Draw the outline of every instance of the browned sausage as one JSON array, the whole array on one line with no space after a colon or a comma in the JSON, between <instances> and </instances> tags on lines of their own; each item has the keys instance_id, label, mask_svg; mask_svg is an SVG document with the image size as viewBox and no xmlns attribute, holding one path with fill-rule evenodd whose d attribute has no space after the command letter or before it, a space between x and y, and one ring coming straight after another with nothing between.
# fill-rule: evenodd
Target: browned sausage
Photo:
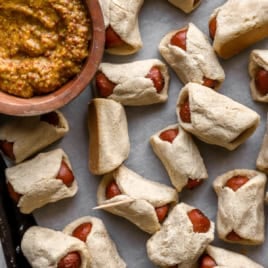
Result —
<instances>
[{"instance_id":1,"label":"browned sausage","mask_svg":"<svg viewBox=\"0 0 268 268\"><path fill-rule=\"evenodd\" d=\"M177 46L186 51L186 44L187 34L188 28L184 28L180 30L173 35L170 41L170 44L176 46Z\"/></svg>"},{"instance_id":2,"label":"browned sausage","mask_svg":"<svg viewBox=\"0 0 268 268\"><path fill-rule=\"evenodd\" d=\"M122 194L121 193L121 192L115 181L113 181L115 180L111 181L108 185L106 189L106 199L110 199L115 196L118 195Z\"/></svg>"},{"instance_id":3,"label":"browned sausage","mask_svg":"<svg viewBox=\"0 0 268 268\"><path fill-rule=\"evenodd\" d=\"M186 123L191 123L191 117L190 108L189 101L187 98L184 103L180 105L180 110L179 112L181 120Z\"/></svg>"},{"instance_id":4,"label":"browned sausage","mask_svg":"<svg viewBox=\"0 0 268 268\"><path fill-rule=\"evenodd\" d=\"M209 25L209 31L211 39L213 40L215 36L217 27L217 20L216 16L210 20Z\"/></svg>"},{"instance_id":5,"label":"browned sausage","mask_svg":"<svg viewBox=\"0 0 268 268\"><path fill-rule=\"evenodd\" d=\"M199 233L207 233L210 228L210 220L198 209L194 209L190 211L187 214L189 218L192 223L193 227L193 231Z\"/></svg>"},{"instance_id":6,"label":"browned sausage","mask_svg":"<svg viewBox=\"0 0 268 268\"><path fill-rule=\"evenodd\" d=\"M177 129L169 129L167 130L166 130L162 132L161 132L159 136L161 140L166 141L172 143L174 139L175 139L179 132L179 130Z\"/></svg>"},{"instance_id":7,"label":"browned sausage","mask_svg":"<svg viewBox=\"0 0 268 268\"><path fill-rule=\"evenodd\" d=\"M169 205L165 205L160 207L155 208L155 209L159 222L162 223L166 217L168 213L169 209Z\"/></svg>"},{"instance_id":8,"label":"browned sausage","mask_svg":"<svg viewBox=\"0 0 268 268\"><path fill-rule=\"evenodd\" d=\"M210 88L215 89L218 84L219 83L215 80L204 77L203 80L203 85Z\"/></svg>"},{"instance_id":9,"label":"browned sausage","mask_svg":"<svg viewBox=\"0 0 268 268\"><path fill-rule=\"evenodd\" d=\"M112 28L110 25L106 30L106 34L105 47L106 49L119 47L124 45L126 44L120 37Z\"/></svg>"},{"instance_id":10,"label":"browned sausage","mask_svg":"<svg viewBox=\"0 0 268 268\"><path fill-rule=\"evenodd\" d=\"M40 116L40 121L44 121L52 125L57 126L59 125L59 118L57 113L53 111L54 112L52 112L45 114L44 114Z\"/></svg>"},{"instance_id":11,"label":"browned sausage","mask_svg":"<svg viewBox=\"0 0 268 268\"><path fill-rule=\"evenodd\" d=\"M146 76L146 78L148 78L152 80L155 88L156 88L157 93L160 93L162 90L164 86L164 79L162 74L158 67L155 67L155 66L151 68L149 72Z\"/></svg>"},{"instance_id":12,"label":"browned sausage","mask_svg":"<svg viewBox=\"0 0 268 268\"><path fill-rule=\"evenodd\" d=\"M116 84L110 81L102 72L98 72L96 75L96 86L100 96L102 97L106 97L110 96L113 92L114 88L116 85Z\"/></svg>"},{"instance_id":13,"label":"browned sausage","mask_svg":"<svg viewBox=\"0 0 268 268\"><path fill-rule=\"evenodd\" d=\"M13 142L9 142L5 140L6 141L0 141L0 148L4 154L8 157L13 160L15 160L15 156L13 152L13 144L14 144Z\"/></svg>"},{"instance_id":14,"label":"browned sausage","mask_svg":"<svg viewBox=\"0 0 268 268\"><path fill-rule=\"evenodd\" d=\"M68 187L70 187L72 184L74 180L74 176L72 171L71 170L65 162L66 161L62 160L60 168L58 173L56 177L56 178L62 180L64 184Z\"/></svg>"},{"instance_id":15,"label":"browned sausage","mask_svg":"<svg viewBox=\"0 0 268 268\"><path fill-rule=\"evenodd\" d=\"M12 185L8 182L7 184L7 188L10 196L15 203L18 203L21 196L21 194L16 193Z\"/></svg>"},{"instance_id":16,"label":"browned sausage","mask_svg":"<svg viewBox=\"0 0 268 268\"><path fill-rule=\"evenodd\" d=\"M261 95L265 95L268 94L268 71L263 69L264 68L259 68L257 72L256 71L255 80L255 84L256 88Z\"/></svg>"},{"instance_id":17,"label":"browned sausage","mask_svg":"<svg viewBox=\"0 0 268 268\"><path fill-rule=\"evenodd\" d=\"M217 264L213 258L207 254L204 254L199 260L199 268L212 268L217 266Z\"/></svg>"},{"instance_id":18,"label":"browned sausage","mask_svg":"<svg viewBox=\"0 0 268 268\"><path fill-rule=\"evenodd\" d=\"M70 252L58 262L57 268L80 268L81 264L81 258L79 253L77 252Z\"/></svg>"},{"instance_id":19,"label":"browned sausage","mask_svg":"<svg viewBox=\"0 0 268 268\"><path fill-rule=\"evenodd\" d=\"M188 189L192 190L193 189L197 187L198 186L203 183L203 180L201 179L193 179L189 178L187 183L185 187Z\"/></svg>"},{"instance_id":20,"label":"browned sausage","mask_svg":"<svg viewBox=\"0 0 268 268\"><path fill-rule=\"evenodd\" d=\"M249 178L245 176L243 176L237 175L239 176L235 176L231 178L226 182L225 186L230 188L234 191L236 191L243 185L249 181Z\"/></svg>"},{"instance_id":21,"label":"browned sausage","mask_svg":"<svg viewBox=\"0 0 268 268\"><path fill-rule=\"evenodd\" d=\"M230 232L230 233L226 235L226 239L232 241L240 241L244 239L242 238L237 234L233 231Z\"/></svg>"},{"instance_id":22,"label":"browned sausage","mask_svg":"<svg viewBox=\"0 0 268 268\"><path fill-rule=\"evenodd\" d=\"M89 222L85 222L87 223L84 223L80 225L72 232L72 236L73 236L85 242L86 242L87 237L91 231L92 227L92 224Z\"/></svg>"}]
</instances>

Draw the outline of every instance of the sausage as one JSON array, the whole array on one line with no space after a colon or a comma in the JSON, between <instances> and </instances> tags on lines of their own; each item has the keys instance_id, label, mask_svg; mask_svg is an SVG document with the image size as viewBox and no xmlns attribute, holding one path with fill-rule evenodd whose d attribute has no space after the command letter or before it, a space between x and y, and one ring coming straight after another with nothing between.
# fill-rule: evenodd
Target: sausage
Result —
<instances>
[{"instance_id":1,"label":"sausage","mask_svg":"<svg viewBox=\"0 0 268 268\"><path fill-rule=\"evenodd\" d=\"M210 220L198 209L194 209L190 211L187 214L189 218L193 225L193 231L199 233L207 233L210 228Z\"/></svg>"},{"instance_id":2,"label":"sausage","mask_svg":"<svg viewBox=\"0 0 268 268\"><path fill-rule=\"evenodd\" d=\"M106 30L105 35L106 36L105 43L105 47L106 49L120 47L126 44L120 37L112 28L110 25Z\"/></svg>"},{"instance_id":3,"label":"sausage","mask_svg":"<svg viewBox=\"0 0 268 268\"><path fill-rule=\"evenodd\" d=\"M72 184L74 180L74 176L73 173L68 166L64 160L62 160L60 168L58 173L56 177L56 178L62 180L64 184L68 187L70 187Z\"/></svg>"},{"instance_id":4,"label":"sausage","mask_svg":"<svg viewBox=\"0 0 268 268\"><path fill-rule=\"evenodd\" d=\"M226 235L226 239L232 241L239 241L243 240L240 236L233 231L230 232L230 233Z\"/></svg>"},{"instance_id":5,"label":"sausage","mask_svg":"<svg viewBox=\"0 0 268 268\"><path fill-rule=\"evenodd\" d=\"M210 88L215 89L218 84L219 83L215 80L204 77L203 80L203 85Z\"/></svg>"},{"instance_id":6,"label":"sausage","mask_svg":"<svg viewBox=\"0 0 268 268\"><path fill-rule=\"evenodd\" d=\"M81 264L81 258L79 253L77 252L70 252L58 262L57 268L80 268Z\"/></svg>"},{"instance_id":7,"label":"sausage","mask_svg":"<svg viewBox=\"0 0 268 268\"><path fill-rule=\"evenodd\" d=\"M59 124L59 118L57 113L53 111L54 112L52 112L45 114L44 114L40 116L40 121L43 121L55 126L58 126Z\"/></svg>"},{"instance_id":8,"label":"sausage","mask_svg":"<svg viewBox=\"0 0 268 268\"><path fill-rule=\"evenodd\" d=\"M187 183L185 187L190 190L191 190L203 183L203 180L199 179L193 179L189 178Z\"/></svg>"},{"instance_id":9,"label":"sausage","mask_svg":"<svg viewBox=\"0 0 268 268\"><path fill-rule=\"evenodd\" d=\"M148 78L152 80L155 88L156 88L157 93L160 93L162 90L164 86L164 79L162 74L158 67L154 66L150 69L149 73L146 76L146 78Z\"/></svg>"},{"instance_id":10,"label":"sausage","mask_svg":"<svg viewBox=\"0 0 268 268\"><path fill-rule=\"evenodd\" d=\"M174 139L175 139L179 132L179 130L177 129L170 129L166 130L160 133L159 138L164 141L166 141L172 143Z\"/></svg>"},{"instance_id":11,"label":"sausage","mask_svg":"<svg viewBox=\"0 0 268 268\"><path fill-rule=\"evenodd\" d=\"M106 198L109 199L113 198L114 196L122 194L121 193L121 192L115 181L113 181L115 180L111 181L109 185L106 188Z\"/></svg>"},{"instance_id":12,"label":"sausage","mask_svg":"<svg viewBox=\"0 0 268 268\"><path fill-rule=\"evenodd\" d=\"M190 110L189 101L187 98L184 103L180 105L180 110L179 112L181 120L185 123L191 123L191 115Z\"/></svg>"},{"instance_id":13,"label":"sausage","mask_svg":"<svg viewBox=\"0 0 268 268\"><path fill-rule=\"evenodd\" d=\"M13 144L14 144L13 142L9 142L5 140L4 141L0 141L0 148L5 155L10 158L10 159L15 160L15 156L13 152Z\"/></svg>"},{"instance_id":14,"label":"sausage","mask_svg":"<svg viewBox=\"0 0 268 268\"><path fill-rule=\"evenodd\" d=\"M87 223L84 223L80 225L72 232L72 236L73 236L85 242L86 242L87 237L91 231L92 227L92 224L89 222L85 222Z\"/></svg>"},{"instance_id":15,"label":"sausage","mask_svg":"<svg viewBox=\"0 0 268 268\"><path fill-rule=\"evenodd\" d=\"M234 191L236 191L243 185L249 181L249 178L245 176L243 176L237 175L239 176L235 176L231 178L226 182L225 186L230 188Z\"/></svg>"},{"instance_id":16,"label":"sausage","mask_svg":"<svg viewBox=\"0 0 268 268\"><path fill-rule=\"evenodd\" d=\"M217 266L217 264L213 258L207 254L204 254L199 260L199 266L197 267L202 268L212 268Z\"/></svg>"},{"instance_id":17,"label":"sausage","mask_svg":"<svg viewBox=\"0 0 268 268\"><path fill-rule=\"evenodd\" d=\"M176 46L177 46L186 51L186 41L188 28L183 28L173 35L170 41L170 44Z\"/></svg>"},{"instance_id":18,"label":"sausage","mask_svg":"<svg viewBox=\"0 0 268 268\"><path fill-rule=\"evenodd\" d=\"M15 203L18 203L21 196L21 194L16 193L12 185L8 182L7 184L7 188L10 196Z\"/></svg>"},{"instance_id":19,"label":"sausage","mask_svg":"<svg viewBox=\"0 0 268 268\"><path fill-rule=\"evenodd\" d=\"M96 87L100 96L105 98L109 96L113 93L114 88L116 85L116 84L110 81L102 72L98 72L96 75Z\"/></svg>"},{"instance_id":20,"label":"sausage","mask_svg":"<svg viewBox=\"0 0 268 268\"><path fill-rule=\"evenodd\" d=\"M160 207L155 208L155 209L159 222L162 223L166 217L169 210L169 205L165 205Z\"/></svg>"},{"instance_id":21,"label":"sausage","mask_svg":"<svg viewBox=\"0 0 268 268\"><path fill-rule=\"evenodd\" d=\"M268 94L268 71L263 69L264 68L259 68L256 73L255 78L255 84L256 88L261 95L265 95Z\"/></svg>"},{"instance_id":22,"label":"sausage","mask_svg":"<svg viewBox=\"0 0 268 268\"><path fill-rule=\"evenodd\" d=\"M212 18L209 23L209 31L211 39L214 40L216 32L217 26L217 20L216 16Z\"/></svg>"}]
</instances>

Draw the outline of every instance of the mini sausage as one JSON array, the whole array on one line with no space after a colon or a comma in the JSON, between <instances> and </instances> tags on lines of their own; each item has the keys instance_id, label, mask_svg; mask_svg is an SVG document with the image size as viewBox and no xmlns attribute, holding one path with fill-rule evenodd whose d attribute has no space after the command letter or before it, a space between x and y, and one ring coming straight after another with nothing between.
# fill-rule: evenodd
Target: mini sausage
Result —
<instances>
[{"instance_id":1,"label":"mini sausage","mask_svg":"<svg viewBox=\"0 0 268 268\"><path fill-rule=\"evenodd\" d=\"M155 66L151 68L149 72L146 76L146 78L148 78L152 80L155 88L156 88L157 93L160 93L162 90L164 86L164 79L162 74L158 67Z\"/></svg>"},{"instance_id":2,"label":"mini sausage","mask_svg":"<svg viewBox=\"0 0 268 268\"><path fill-rule=\"evenodd\" d=\"M59 125L59 118L57 113L53 111L54 112L52 112L45 114L44 114L40 116L40 121L44 121L52 125L57 126Z\"/></svg>"},{"instance_id":3,"label":"mini sausage","mask_svg":"<svg viewBox=\"0 0 268 268\"><path fill-rule=\"evenodd\" d=\"M268 94L268 71L263 69L264 68L259 68L257 72L256 71L255 80L255 84L256 88L260 94L264 96L264 95Z\"/></svg>"},{"instance_id":4,"label":"mini sausage","mask_svg":"<svg viewBox=\"0 0 268 268\"><path fill-rule=\"evenodd\" d=\"M159 222L162 223L166 217L169 210L169 205L165 205L160 207L155 208L155 209Z\"/></svg>"},{"instance_id":5,"label":"mini sausage","mask_svg":"<svg viewBox=\"0 0 268 268\"><path fill-rule=\"evenodd\" d=\"M236 191L243 185L249 181L249 178L245 176L243 176L237 175L239 176L235 176L231 178L226 182L225 186L230 188L234 191Z\"/></svg>"},{"instance_id":6,"label":"mini sausage","mask_svg":"<svg viewBox=\"0 0 268 268\"><path fill-rule=\"evenodd\" d=\"M13 160L15 160L15 156L13 152L13 144L14 144L13 142L9 142L5 140L6 141L0 141L0 148L4 154L8 157Z\"/></svg>"},{"instance_id":7,"label":"mini sausage","mask_svg":"<svg viewBox=\"0 0 268 268\"><path fill-rule=\"evenodd\" d=\"M187 98L184 103L180 105L180 110L179 112L181 120L186 123L191 123L191 115L190 110L189 101Z\"/></svg>"},{"instance_id":8,"label":"mini sausage","mask_svg":"<svg viewBox=\"0 0 268 268\"><path fill-rule=\"evenodd\" d=\"M16 193L12 185L8 182L7 184L7 188L10 196L15 203L18 203L20 198L21 198L21 194Z\"/></svg>"},{"instance_id":9,"label":"mini sausage","mask_svg":"<svg viewBox=\"0 0 268 268\"><path fill-rule=\"evenodd\" d=\"M210 228L210 220L198 209L194 209L190 211L187 214L189 218L192 223L193 227L193 231L199 233L207 233Z\"/></svg>"},{"instance_id":10,"label":"mini sausage","mask_svg":"<svg viewBox=\"0 0 268 268\"><path fill-rule=\"evenodd\" d=\"M209 31L211 39L213 40L215 37L217 26L217 20L216 16L212 18L209 23Z\"/></svg>"},{"instance_id":11,"label":"mini sausage","mask_svg":"<svg viewBox=\"0 0 268 268\"><path fill-rule=\"evenodd\" d=\"M185 187L190 190L194 189L195 188L203 183L203 180L201 179L193 179L189 178L187 183Z\"/></svg>"},{"instance_id":12,"label":"mini sausage","mask_svg":"<svg viewBox=\"0 0 268 268\"><path fill-rule=\"evenodd\" d=\"M98 72L96 75L96 87L98 91L100 96L105 98L109 96L113 93L114 88L116 85L116 84L110 81L102 72Z\"/></svg>"},{"instance_id":13,"label":"mini sausage","mask_svg":"<svg viewBox=\"0 0 268 268\"><path fill-rule=\"evenodd\" d=\"M126 44L120 37L112 28L110 25L106 30L106 34L105 47L106 49L120 47Z\"/></svg>"},{"instance_id":14,"label":"mini sausage","mask_svg":"<svg viewBox=\"0 0 268 268\"><path fill-rule=\"evenodd\" d=\"M203 85L210 88L215 89L218 84L219 83L215 80L204 77L203 80Z\"/></svg>"},{"instance_id":15,"label":"mini sausage","mask_svg":"<svg viewBox=\"0 0 268 268\"><path fill-rule=\"evenodd\" d=\"M72 232L72 236L73 236L79 239L84 242L86 242L87 238L87 237L91 231L92 227L92 224L89 222L85 222L87 223L84 223L80 225Z\"/></svg>"},{"instance_id":16,"label":"mini sausage","mask_svg":"<svg viewBox=\"0 0 268 268\"><path fill-rule=\"evenodd\" d=\"M58 262L57 268L80 268L81 264L81 258L78 252L70 252Z\"/></svg>"},{"instance_id":17,"label":"mini sausage","mask_svg":"<svg viewBox=\"0 0 268 268\"><path fill-rule=\"evenodd\" d=\"M240 236L233 231L230 232L230 233L226 235L226 239L232 241L239 241L243 240Z\"/></svg>"},{"instance_id":18,"label":"mini sausage","mask_svg":"<svg viewBox=\"0 0 268 268\"><path fill-rule=\"evenodd\" d=\"M60 168L58 173L56 177L58 179L62 180L64 184L68 187L70 187L72 184L74 180L74 176L73 173L65 162L66 161L62 160Z\"/></svg>"},{"instance_id":19,"label":"mini sausage","mask_svg":"<svg viewBox=\"0 0 268 268\"><path fill-rule=\"evenodd\" d=\"M217 264L213 258L207 254L204 254L199 260L199 266L197 267L202 268L212 268L217 266Z\"/></svg>"},{"instance_id":20,"label":"mini sausage","mask_svg":"<svg viewBox=\"0 0 268 268\"><path fill-rule=\"evenodd\" d=\"M159 138L164 141L166 141L170 143L172 143L174 139L175 139L179 132L179 130L177 129L170 129L166 130L161 133L160 132Z\"/></svg>"},{"instance_id":21,"label":"mini sausage","mask_svg":"<svg viewBox=\"0 0 268 268\"><path fill-rule=\"evenodd\" d=\"M186 41L188 28L185 28L180 30L174 35L173 35L170 41L170 44L176 46L177 46L186 51Z\"/></svg>"},{"instance_id":22,"label":"mini sausage","mask_svg":"<svg viewBox=\"0 0 268 268\"><path fill-rule=\"evenodd\" d=\"M106 188L106 198L109 199L113 198L114 196L122 194L121 193L121 192L115 181L113 181L115 180L111 181L109 185Z\"/></svg>"}]
</instances>

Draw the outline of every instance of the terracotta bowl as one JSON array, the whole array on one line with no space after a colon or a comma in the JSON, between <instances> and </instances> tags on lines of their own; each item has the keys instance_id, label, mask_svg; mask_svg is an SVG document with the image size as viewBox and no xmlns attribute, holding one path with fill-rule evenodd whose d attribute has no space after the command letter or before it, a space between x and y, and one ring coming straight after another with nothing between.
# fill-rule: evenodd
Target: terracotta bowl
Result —
<instances>
[{"instance_id":1,"label":"terracotta bowl","mask_svg":"<svg viewBox=\"0 0 268 268\"><path fill-rule=\"evenodd\" d=\"M26 116L37 115L49 112L64 106L78 96L87 86L93 77L103 56L105 33L103 19L100 7L97 0L85 0L90 18L91 18L92 37L89 48L89 55L80 73L74 78L57 90L51 93L41 96L36 96L26 99L10 95L1 91L0 92L0 113L19 116Z\"/></svg>"}]
</instances>

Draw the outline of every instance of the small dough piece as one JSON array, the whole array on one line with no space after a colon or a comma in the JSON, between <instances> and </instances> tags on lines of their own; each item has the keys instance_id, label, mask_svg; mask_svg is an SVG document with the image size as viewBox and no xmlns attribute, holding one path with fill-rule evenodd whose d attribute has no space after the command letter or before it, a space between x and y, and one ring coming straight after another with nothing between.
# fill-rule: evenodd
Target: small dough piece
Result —
<instances>
[{"instance_id":1,"label":"small dough piece","mask_svg":"<svg viewBox=\"0 0 268 268\"><path fill-rule=\"evenodd\" d=\"M177 265L181 268L187 268L192 267L208 245L214 238L214 223L210 220L210 229L205 233L197 233L193 231L192 224L187 214L187 213L195 208L184 203L180 203L173 208L165 222L163 224L162 228L151 237L146 243L148 258L156 265L163 267L169 267Z\"/></svg>"},{"instance_id":2,"label":"small dough piece","mask_svg":"<svg viewBox=\"0 0 268 268\"><path fill-rule=\"evenodd\" d=\"M142 177L133 171L124 166L120 166L118 169L104 176L98 188L97 195L98 205L110 205L109 208L103 208L104 210L127 219L144 231L152 234L161 228L155 209L156 208L166 205L170 205L169 209L177 203L178 197L176 190L163 184L148 180ZM114 179L121 192L121 194L107 200L105 194L108 184ZM125 200L126 203L119 205L115 204Z\"/></svg>"},{"instance_id":3,"label":"small dough piece","mask_svg":"<svg viewBox=\"0 0 268 268\"><path fill-rule=\"evenodd\" d=\"M108 79L116 85L114 89L112 94L107 99L112 99L124 105L134 106L154 104L155 103L162 103L167 100L168 96L169 79L170 79L167 67L164 63L157 59L151 59L138 61L122 64L100 63L99 69ZM164 79L164 86L162 90L158 93L156 89L152 80L146 77L152 67L158 67Z\"/></svg>"},{"instance_id":4,"label":"small dough piece","mask_svg":"<svg viewBox=\"0 0 268 268\"><path fill-rule=\"evenodd\" d=\"M64 136L69 130L68 122L64 116L60 111L53 111L58 118L58 123L56 126L47 122L42 120L42 116L24 117L14 117L10 118L4 123L0 125L0 141L7 141L13 143L13 153L15 157L15 162L19 163L43 149Z\"/></svg>"},{"instance_id":5,"label":"small dough piece","mask_svg":"<svg viewBox=\"0 0 268 268\"><path fill-rule=\"evenodd\" d=\"M258 264L247 257L241 254L239 254L235 252L221 248L209 245L207 248L205 253L207 254L214 259L217 264L218 265L214 267L217 268L233 268L235 264L235 268L264 268L263 266Z\"/></svg>"},{"instance_id":6,"label":"small dough piece","mask_svg":"<svg viewBox=\"0 0 268 268\"><path fill-rule=\"evenodd\" d=\"M173 124L163 129L155 134L150 138L150 142L155 153L159 157L166 169L169 175L171 182L178 192L182 191L183 187L188 183L189 178L196 180L200 180L207 179L208 175L202 158L199 151L192 138L185 130L177 124ZM170 129L178 129L178 134L172 143L164 141L160 138L160 134L166 130Z\"/></svg>"},{"instance_id":7,"label":"small dough piece","mask_svg":"<svg viewBox=\"0 0 268 268\"><path fill-rule=\"evenodd\" d=\"M139 27L138 18L139 12L143 4L144 0L99 0L104 19L105 26L105 30L110 26L115 32L126 44L123 46L105 49L109 54L120 55L127 55L136 53L143 46L140 34Z\"/></svg>"},{"instance_id":8,"label":"small dough piece","mask_svg":"<svg viewBox=\"0 0 268 268\"><path fill-rule=\"evenodd\" d=\"M101 175L109 172L115 169L123 163L123 161L127 159L130 149L130 145L128 133L128 129L126 116L124 108L121 104L113 100L97 98L91 101L89 105L89 113L88 124L90 140L89 141L89 170L96 175Z\"/></svg>"},{"instance_id":9,"label":"small dough piece","mask_svg":"<svg viewBox=\"0 0 268 268\"><path fill-rule=\"evenodd\" d=\"M79 226L84 223L91 223L92 227L90 232L86 240L86 244L91 255L92 263L91 268L101 268L105 267L118 268L125 268L126 264L119 255L116 246L110 237L107 231L105 226L101 220L95 217L86 216L78 219L74 221L69 224L64 228L63 232L69 235L72 235L73 231Z\"/></svg>"},{"instance_id":10,"label":"small dough piece","mask_svg":"<svg viewBox=\"0 0 268 268\"><path fill-rule=\"evenodd\" d=\"M225 173L214 180L213 185L215 191L218 197L217 228L219 238L227 242L249 245L258 245L263 243L265 238L264 221L264 194L266 181L267 179L265 174L254 170L241 169L237 169ZM227 181L235 176L246 176L249 180L238 189L239 190L234 191L226 185L225 187ZM242 240L236 241L231 241L225 238L232 230L243 239Z\"/></svg>"},{"instance_id":11,"label":"small dough piece","mask_svg":"<svg viewBox=\"0 0 268 268\"><path fill-rule=\"evenodd\" d=\"M249 46L267 37L268 37L268 0L259 0L255 1L249 0L228 0L226 3L214 10L210 17L210 21L216 17L216 29L213 46L218 55L223 58L227 59L237 54Z\"/></svg>"},{"instance_id":12,"label":"small dough piece","mask_svg":"<svg viewBox=\"0 0 268 268\"><path fill-rule=\"evenodd\" d=\"M252 135L258 126L260 121L260 117L256 112L241 104L223 95L218 93L211 89L195 83L188 83L180 92L177 103L177 115L181 126L187 131L191 133L204 142L221 146L229 150L233 150L243 143L248 138ZM191 117L191 123L186 123L182 121L179 114L180 110L180 107L188 97Z\"/></svg>"},{"instance_id":13,"label":"small dough piece","mask_svg":"<svg viewBox=\"0 0 268 268\"><path fill-rule=\"evenodd\" d=\"M33 268L58 268L58 262L69 253L73 252L77 252L80 256L81 260L81 264L80 268L87 268L91 267L91 258L90 253L86 247L85 243L76 238L67 235L61 232L50 229L37 226L29 228L25 233L22 240L21 244L21 248L24 255L27 259Z\"/></svg>"},{"instance_id":14,"label":"small dough piece","mask_svg":"<svg viewBox=\"0 0 268 268\"><path fill-rule=\"evenodd\" d=\"M214 51L206 36L192 23L190 23L184 28L187 28L186 41L186 51L179 47L171 44L171 39L180 29L169 32L168 34L164 36L159 45L159 50L162 56L173 69L182 82L185 84L189 82L194 82L199 84L203 84L204 77L217 81L217 85L214 89L219 89L225 78L225 74L223 69L220 64Z\"/></svg>"},{"instance_id":15,"label":"small dough piece","mask_svg":"<svg viewBox=\"0 0 268 268\"><path fill-rule=\"evenodd\" d=\"M78 189L76 180L74 180L71 186L67 187L62 180L56 179L63 159L66 164L72 170L71 164L68 157L62 149L56 149L45 153L41 153L32 159L6 169L6 173L7 183L10 183L14 189L16 193L20 194L21 196L17 205L22 213L28 214L34 210L43 206L49 203L52 203L62 199L74 196Z\"/></svg>"},{"instance_id":16,"label":"small dough piece","mask_svg":"<svg viewBox=\"0 0 268 268\"><path fill-rule=\"evenodd\" d=\"M268 102L268 94L264 95L260 94L260 92L256 89L255 80L256 73L259 68L263 68L264 70L268 71L268 50L253 50L250 55L249 68L249 74L251 79L250 83L251 93L253 100L261 102Z\"/></svg>"},{"instance_id":17,"label":"small dough piece","mask_svg":"<svg viewBox=\"0 0 268 268\"><path fill-rule=\"evenodd\" d=\"M168 0L169 2L180 9L186 13L190 13L191 12L195 9L201 4L201 0L198 1L194 0Z\"/></svg>"}]
</instances>

